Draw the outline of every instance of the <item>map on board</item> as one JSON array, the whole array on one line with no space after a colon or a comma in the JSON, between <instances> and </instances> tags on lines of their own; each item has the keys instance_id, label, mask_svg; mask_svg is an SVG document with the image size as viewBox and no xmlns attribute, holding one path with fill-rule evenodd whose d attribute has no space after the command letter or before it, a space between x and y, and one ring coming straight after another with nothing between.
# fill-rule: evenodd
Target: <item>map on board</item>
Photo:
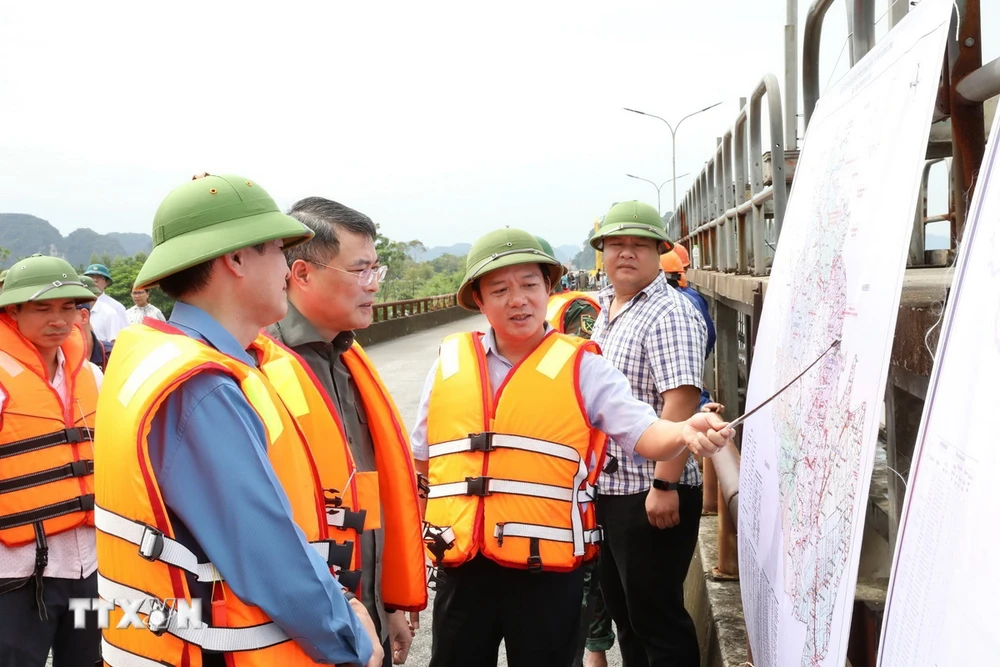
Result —
<instances>
[{"instance_id":1,"label":"map on board","mask_svg":"<svg viewBox=\"0 0 1000 667\"><path fill-rule=\"evenodd\" d=\"M744 610L756 667L844 665L864 517L903 274L951 8L949 0L924 0L819 101L806 135L766 293L747 396L747 408L754 407L804 369L836 341L842 342L786 392L746 421L743 434L739 554Z\"/></svg>"},{"instance_id":2,"label":"map on board","mask_svg":"<svg viewBox=\"0 0 1000 667\"><path fill-rule=\"evenodd\" d=\"M997 380L1000 375L1000 221L999 124L995 122L960 246L960 258L949 300L910 471L909 484L901 518L883 624L879 664L895 667L934 665L995 665L1000 651L1000 637L996 630L1000 617L996 602L1000 597L1000 583L988 570L1000 544L995 528L1000 524L1000 503L996 501L995 480L1000 461L994 429L982 429L984 419L992 426L996 412Z\"/></svg>"}]
</instances>

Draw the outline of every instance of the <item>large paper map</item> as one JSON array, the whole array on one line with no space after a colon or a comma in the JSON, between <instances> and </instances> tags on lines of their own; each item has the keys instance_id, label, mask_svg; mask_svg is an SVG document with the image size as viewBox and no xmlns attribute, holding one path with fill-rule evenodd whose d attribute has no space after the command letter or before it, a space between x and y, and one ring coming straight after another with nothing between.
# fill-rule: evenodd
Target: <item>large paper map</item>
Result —
<instances>
[{"instance_id":1,"label":"large paper map","mask_svg":"<svg viewBox=\"0 0 1000 667\"><path fill-rule=\"evenodd\" d=\"M844 665L864 516L878 430L878 413L883 394L911 228L951 8L949 0L925 0L821 99L807 133L766 294L748 390L748 408L760 403L805 368L836 340L842 341L788 391L748 420L744 426L739 537L742 597L755 663L758 667Z\"/></svg>"},{"instance_id":2,"label":"large paper map","mask_svg":"<svg viewBox=\"0 0 1000 667\"><path fill-rule=\"evenodd\" d=\"M903 509L883 625L880 664L893 667L997 664L1000 646L998 633L1000 586L989 565L999 549L1000 504L996 496L996 474L1000 461L994 428L981 428L995 423L1000 372L1000 222L1000 169L999 124L995 122L961 244L960 259L943 327L912 463L907 496Z\"/></svg>"}]
</instances>

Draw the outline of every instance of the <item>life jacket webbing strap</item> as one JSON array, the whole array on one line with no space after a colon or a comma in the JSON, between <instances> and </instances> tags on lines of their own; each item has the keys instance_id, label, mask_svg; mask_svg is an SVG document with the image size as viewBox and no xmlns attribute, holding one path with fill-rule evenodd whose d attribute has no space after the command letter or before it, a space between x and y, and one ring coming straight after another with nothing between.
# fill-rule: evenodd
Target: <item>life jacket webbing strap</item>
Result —
<instances>
[{"instance_id":1,"label":"life jacket webbing strap","mask_svg":"<svg viewBox=\"0 0 1000 667\"><path fill-rule=\"evenodd\" d=\"M71 444L88 441L93 441L95 434L94 430L89 428L69 428L47 434L24 439L0 445L0 459L63 444Z\"/></svg>"},{"instance_id":2,"label":"life jacket webbing strap","mask_svg":"<svg viewBox=\"0 0 1000 667\"><path fill-rule=\"evenodd\" d=\"M160 561L181 569L195 576L202 582L214 582L223 581L223 576L211 562L199 562L197 556L183 544L165 535L157 529L140 522L134 521L98 506L94 508L95 514L95 527L100 531L136 545L140 556L148 561ZM331 567L339 567L339 562L342 558L340 552L335 550L332 555L336 557L335 562L330 563L331 553L331 545L329 540L309 543ZM349 548L350 542L342 544L332 543L341 549ZM351 565L348 559L347 566Z\"/></svg>"},{"instance_id":3,"label":"life jacket webbing strap","mask_svg":"<svg viewBox=\"0 0 1000 667\"><path fill-rule=\"evenodd\" d=\"M163 663L140 656L115 646L102 637L101 656L104 662L111 667L163 667Z\"/></svg>"},{"instance_id":4,"label":"life jacket webbing strap","mask_svg":"<svg viewBox=\"0 0 1000 667\"><path fill-rule=\"evenodd\" d=\"M87 494L32 510L0 516L0 530L11 528L43 521L80 511L89 511L94 509L94 494Z\"/></svg>"},{"instance_id":5,"label":"life jacket webbing strap","mask_svg":"<svg viewBox=\"0 0 1000 667\"><path fill-rule=\"evenodd\" d=\"M548 441L518 435L490 432L469 434L469 437L431 445L429 447L429 459L455 453L474 451L486 452L498 449L512 449L530 452L576 462L581 458L578 451L572 447Z\"/></svg>"},{"instance_id":6,"label":"life jacket webbing strap","mask_svg":"<svg viewBox=\"0 0 1000 667\"><path fill-rule=\"evenodd\" d=\"M535 539L565 543L574 543L574 530L567 528L562 528L550 526L511 522L496 524L494 531L494 536L501 544L504 538L513 537ZM603 529L599 527L591 530L582 531L582 539L585 544L597 544L603 539Z\"/></svg>"},{"instance_id":7,"label":"life jacket webbing strap","mask_svg":"<svg viewBox=\"0 0 1000 667\"><path fill-rule=\"evenodd\" d=\"M93 474L95 463L91 460L80 460L54 468L0 481L0 494L18 491L52 482L74 477L79 477Z\"/></svg>"},{"instance_id":8,"label":"life jacket webbing strap","mask_svg":"<svg viewBox=\"0 0 1000 667\"><path fill-rule=\"evenodd\" d=\"M199 627L180 628L178 614L171 614L166 622L164 631L188 643L198 646L204 650L225 653L240 651L260 650L288 641L288 636L273 622L252 626L233 628L208 626L203 624ZM103 577L99 571L98 576L98 595L107 602L120 606L117 601L127 601L134 604L138 600L143 600L136 612L147 616L153 611L164 607L163 602L145 592Z\"/></svg>"},{"instance_id":9,"label":"life jacket webbing strap","mask_svg":"<svg viewBox=\"0 0 1000 667\"><path fill-rule=\"evenodd\" d=\"M502 493L548 499L582 504L592 502L595 495L594 489L589 483L582 489L564 487L532 482L486 477L477 477L458 482L431 485L428 499L465 495L474 496L487 496L497 493Z\"/></svg>"}]
</instances>

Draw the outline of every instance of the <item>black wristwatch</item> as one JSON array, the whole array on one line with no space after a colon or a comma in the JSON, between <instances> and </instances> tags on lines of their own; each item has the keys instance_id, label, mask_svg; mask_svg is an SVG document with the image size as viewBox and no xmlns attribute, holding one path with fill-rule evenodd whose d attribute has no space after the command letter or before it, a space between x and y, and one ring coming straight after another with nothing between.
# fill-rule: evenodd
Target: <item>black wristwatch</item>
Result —
<instances>
[{"instance_id":1,"label":"black wristwatch","mask_svg":"<svg viewBox=\"0 0 1000 667\"><path fill-rule=\"evenodd\" d=\"M658 490L665 491L675 491L679 490L680 486L679 482L670 482L655 478L652 481L652 487Z\"/></svg>"}]
</instances>

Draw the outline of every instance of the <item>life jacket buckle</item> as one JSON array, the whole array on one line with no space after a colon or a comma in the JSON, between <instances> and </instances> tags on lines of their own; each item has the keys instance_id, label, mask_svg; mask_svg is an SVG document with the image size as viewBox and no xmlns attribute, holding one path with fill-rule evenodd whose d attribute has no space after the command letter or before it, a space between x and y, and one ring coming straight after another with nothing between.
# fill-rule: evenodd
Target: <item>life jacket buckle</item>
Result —
<instances>
[{"instance_id":1,"label":"life jacket buckle","mask_svg":"<svg viewBox=\"0 0 1000 667\"><path fill-rule=\"evenodd\" d=\"M493 432L486 432L469 434L470 444L470 451L477 452L489 452L494 450L492 440Z\"/></svg>"},{"instance_id":2,"label":"life jacket buckle","mask_svg":"<svg viewBox=\"0 0 1000 667\"><path fill-rule=\"evenodd\" d=\"M83 442L83 435L80 428L73 427L75 428L69 428L64 430L67 443L72 444L76 443Z\"/></svg>"},{"instance_id":3,"label":"life jacket buckle","mask_svg":"<svg viewBox=\"0 0 1000 667\"><path fill-rule=\"evenodd\" d=\"M492 478L485 476L480 477L466 477L465 480L467 483L467 491L465 495L484 497L491 495L491 491L489 489L489 482Z\"/></svg>"},{"instance_id":4,"label":"life jacket buckle","mask_svg":"<svg viewBox=\"0 0 1000 667\"><path fill-rule=\"evenodd\" d=\"M170 624L170 620L173 610L166 603L154 598L152 601L150 611L147 617L147 627L155 636L162 636L166 631Z\"/></svg>"},{"instance_id":5,"label":"life jacket buckle","mask_svg":"<svg viewBox=\"0 0 1000 667\"><path fill-rule=\"evenodd\" d=\"M94 462L91 460L79 460L71 463L70 465L71 477L79 477L92 474L94 469Z\"/></svg>"},{"instance_id":6,"label":"life jacket buckle","mask_svg":"<svg viewBox=\"0 0 1000 667\"><path fill-rule=\"evenodd\" d=\"M148 561L153 562L159 559L164 547L164 536L162 532L157 529L150 526L144 526L144 530L140 542L138 552L141 557Z\"/></svg>"}]
</instances>

